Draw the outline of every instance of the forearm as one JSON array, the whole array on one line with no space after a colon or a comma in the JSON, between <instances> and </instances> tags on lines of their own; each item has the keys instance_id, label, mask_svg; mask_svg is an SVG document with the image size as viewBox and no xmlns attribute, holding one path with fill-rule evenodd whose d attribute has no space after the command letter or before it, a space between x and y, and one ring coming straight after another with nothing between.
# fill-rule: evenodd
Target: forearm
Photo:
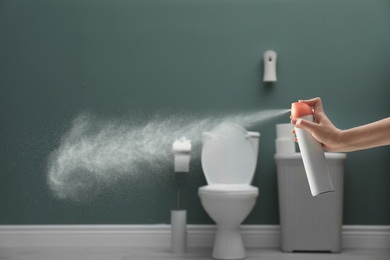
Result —
<instances>
[{"instance_id":1,"label":"forearm","mask_svg":"<svg viewBox=\"0 0 390 260\"><path fill-rule=\"evenodd\" d=\"M346 152L351 151L366 149L386 145L390 145L390 117L379 121L342 131L339 137L339 150L342 150Z\"/></svg>"}]
</instances>

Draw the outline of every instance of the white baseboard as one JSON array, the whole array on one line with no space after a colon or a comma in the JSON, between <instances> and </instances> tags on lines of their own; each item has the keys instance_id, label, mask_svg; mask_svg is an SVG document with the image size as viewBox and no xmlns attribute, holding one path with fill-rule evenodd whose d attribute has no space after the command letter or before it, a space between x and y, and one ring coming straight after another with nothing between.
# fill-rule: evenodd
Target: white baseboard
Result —
<instances>
[{"instance_id":1,"label":"white baseboard","mask_svg":"<svg viewBox=\"0 0 390 260\"><path fill-rule=\"evenodd\" d=\"M42 225L34 226L28 225L8 226L6 225L0 226L0 248L11 247L160 247L170 247L170 225L161 224L163 225ZM343 248L376 249L390 249L390 226L343 226L342 236ZM277 225L242 225L241 230L245 246L249 248L280 248L280 227ZM187 225L187 247L212 247L216 228L214 225Z\"/></svg>"}]
</instances>

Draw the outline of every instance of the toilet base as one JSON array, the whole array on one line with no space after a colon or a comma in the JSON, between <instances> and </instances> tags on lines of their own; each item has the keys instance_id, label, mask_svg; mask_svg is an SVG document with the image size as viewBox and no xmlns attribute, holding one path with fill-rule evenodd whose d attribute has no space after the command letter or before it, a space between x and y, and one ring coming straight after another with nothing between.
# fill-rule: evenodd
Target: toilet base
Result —
<instances>
[{"instance_id":1,"label":"toilet base","mask_svg":"<svg viewBox=\"0 0 390 260\"><path fill-rule=\"evenodd\" d=\"M239 227L234 228L228 227L219 227L218 225L213 249L212 258L217 259L245 259L246 255Z\"/></svg>"}]
</instances>

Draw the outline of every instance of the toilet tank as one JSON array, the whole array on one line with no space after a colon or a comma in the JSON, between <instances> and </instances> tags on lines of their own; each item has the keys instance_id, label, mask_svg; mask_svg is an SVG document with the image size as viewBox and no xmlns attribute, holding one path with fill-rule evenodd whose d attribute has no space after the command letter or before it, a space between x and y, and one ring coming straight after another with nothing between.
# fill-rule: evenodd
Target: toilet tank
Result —
<instances>
[{"instance_id":1,"label":"toilet tank","mask_svg":"<svg viewBox=\"0 0 390 260\"><path fill-rule=\"evenodd\" d=\"M255 147L256 151L256 156L258 156L259 145L260 139L260 134L259 132L255 132L249 131L248 133L250 137L251 137Z\"/></svg>"},{"instance_id":2,"label":"toilet tank","mask_svg":"<svg viewBox=\"0 0 390 260\"><path fill-rule=\"evenodd\" d=\"M256 158L259 158L258 157L259 146L260 140L260 133L258 132L249 131L248 133L252 140L255 147L256 154ZM254 173L250 182L251 184L252 182L254 177ZM257 159L256 160L256 165L257 167ZM254 168L256 169L256 167Z\"/></svg>"}]
</instances>

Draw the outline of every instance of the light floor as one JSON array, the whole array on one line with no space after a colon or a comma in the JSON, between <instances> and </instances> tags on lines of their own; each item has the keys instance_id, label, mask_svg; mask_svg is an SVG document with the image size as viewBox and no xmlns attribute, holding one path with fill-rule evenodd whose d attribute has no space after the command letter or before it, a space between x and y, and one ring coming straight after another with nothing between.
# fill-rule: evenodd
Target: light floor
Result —
<instances>
[{"instance_id":1,"label":"light floor","mask_svg":"<svg viewBox=\"0 0 390 260\"><path fill-rule=\"evenodd\" d=\"M153 248L62 248L0 248L0 259L3 260L134 260L177 260L181 259L194 260L200 260L211 259L211 248L190 248L186 254L172 254L169 249ZM390 260L390 250L345 250L341 253L320 253L316 254L310 253L283 253L276 249L249 249L247 251L247 260L338 260Z\"/></svg>"}]
</instances>

